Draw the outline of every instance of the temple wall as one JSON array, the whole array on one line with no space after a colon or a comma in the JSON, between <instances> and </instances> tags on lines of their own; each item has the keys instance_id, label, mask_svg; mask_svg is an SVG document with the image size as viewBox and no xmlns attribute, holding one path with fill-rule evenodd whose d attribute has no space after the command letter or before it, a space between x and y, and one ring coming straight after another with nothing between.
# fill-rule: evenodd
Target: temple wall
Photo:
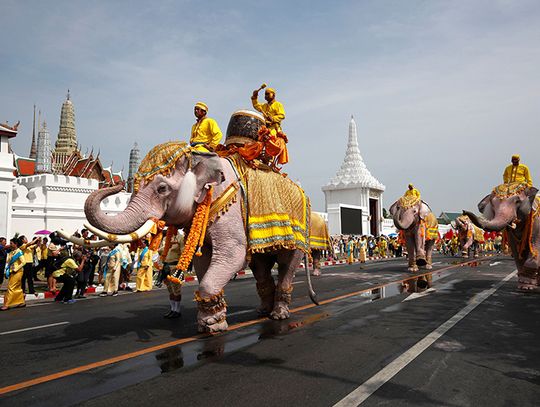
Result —
<instances>
[{"instance_id":1,"label":"temple wall","mask_svg":"<svg viewBox=\"0 0 540 407\"><path fill-rule=\"evenodd\" d=\"M31 237L35 231L45 229L51 231L55 231L61 228L71 233L81 229L87 221L84 212L84 203L89 194L98 189L98 181L90 179L49 174L43 174L27 177L19 177L11 183L13 192L11 218L12 222L11 229L11 234L18 233ZM108 214L113 215L124 210L130 198L131 194L124 192L107 197L102 203L101 208Z\"/></svg>"}]
</instances>

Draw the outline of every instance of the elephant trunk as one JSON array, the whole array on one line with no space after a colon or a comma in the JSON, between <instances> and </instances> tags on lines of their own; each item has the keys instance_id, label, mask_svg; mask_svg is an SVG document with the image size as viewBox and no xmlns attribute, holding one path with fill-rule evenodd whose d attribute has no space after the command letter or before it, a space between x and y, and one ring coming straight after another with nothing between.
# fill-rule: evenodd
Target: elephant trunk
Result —
<instances>
[{"instance_id":1,"label":"elephant trunk","mask_svg":"<svg viewBox=\"0 0 540 407\"><path fill-rule=\"evenodd\" d=\"M87 199L85 203L85 214L89 222L97 228L109 233L126 234L133 232L139 228L149 219L153 217L160 219L164 213L157 213L158 211L151 209L153 206L148 204L140 192L133 196L125 210L120 214L113 216L109 216L102 211L100 205L102 200L109 196L121 191L124 185L118 185L113 187L101 189L93 192Z\"/></svg>"},{"instance_id":2,"label":"elephant trunk","mask_svg":"<svg viewBox=\"0 0 540 407\"><path fill-rule=\"evenodd\" d=\"M468 216L471 221L477 226L487 231L493 231L497 232L502 230L511 224L515 217L505 217L501 215L497 216L491 220L488 220L481 216L477 216L469 211L463 211L463 214Z\"/></svg>"}]
</instances>

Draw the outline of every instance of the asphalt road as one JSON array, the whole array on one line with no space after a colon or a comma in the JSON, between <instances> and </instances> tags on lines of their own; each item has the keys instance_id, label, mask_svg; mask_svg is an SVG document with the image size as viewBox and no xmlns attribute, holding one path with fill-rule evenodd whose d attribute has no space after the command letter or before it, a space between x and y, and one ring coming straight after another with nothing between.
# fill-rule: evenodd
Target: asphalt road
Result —
<instances>
[{"instance_id":1,"label":"asphalt road","mask_svg":"<svg viewBox=\"0 0 540 407\"><path fill-rule=\"evenodd\" d=\"M369 264L361 270L359 265L328 267L314 282L320 300L328 302L318 307L309 305L303 271L296 276L291 319L284 321L258 320L254 309L258 302L253 278L233 281L225 288L229 307L229 332L216 336L198 335L196 329L196 307L192 300L195 286L184 287L183 318L169 321L160 316L169 309L166 290L84 300L70 306L48 302L0 314L0 405L21 406L113 405L118 406L148 405L152 403L188 406L272 406L295 405L324 406L340 405L513 406L540 406L540 359L539 336L540 295L517 293L513 260L497 256L465 267L455 266L456 259L438 257L435 266L433 289L420 295L400 292L398 284L382 285L408 276L401 259Z\"/></svg>"}]
</instances>

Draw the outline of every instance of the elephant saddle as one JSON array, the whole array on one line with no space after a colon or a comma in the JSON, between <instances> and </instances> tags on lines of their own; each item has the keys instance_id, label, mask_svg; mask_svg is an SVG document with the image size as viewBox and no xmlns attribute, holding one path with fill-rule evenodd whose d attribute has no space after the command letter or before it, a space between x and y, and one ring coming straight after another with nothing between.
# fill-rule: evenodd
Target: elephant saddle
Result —
<instances>
[{"instance_id":1,"label":"elephant saddle","mask_svg":"<svg viewBox=\"0 0 540 407\"><path fill-rule=\"evenodd\" d=\"M309 251L309 226L310 206L309 201L304 192L298 185L284 175L270 170L254 169L243 160L240 156L235 154L227 158L237 173L244 192L242 203L245 224L247 232L248 254L264 252L281 249Z\"/></svg>"}]
</instances>

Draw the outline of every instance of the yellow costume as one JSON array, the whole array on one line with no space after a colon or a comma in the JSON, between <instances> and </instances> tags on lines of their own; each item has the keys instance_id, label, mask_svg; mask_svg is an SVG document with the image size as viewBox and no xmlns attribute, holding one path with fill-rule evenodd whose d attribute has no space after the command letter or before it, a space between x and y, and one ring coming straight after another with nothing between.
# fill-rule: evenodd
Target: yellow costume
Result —
<instances>
[{"instance_id":1,"label":"yellow costume","mask_svg":"<svg viewBox=\"0 0 540 407\"><path fill-rule=\"evenodd\" d=\"M22 252L18 249L9 253L6 260L6 265L10 265L9 271L8 289L4 297L4 307L13 307L20 306L25 304L21 282L23 274L23 268L26 263L25 256L21 254L10 266L12 258ZM4 270L0 271L4 273Z\"/></svg>"},{"instance_id":2,"label":"yellow costume","mask_svg":"<svg viewBox=\"0 0 540 407\"><path fill-rule=\"evenodd\" d=\"M419 190L418 190L411 184L409 184L408 188L405 193L404 196L407 197L412 197L420 199L421 198Z\"/></svg>"},{"instance_id":3,"label":"yellow costume","mask_svg":"<svg viewBox=\"0 0 540 407\"><path fill-rule=\"evenodd\" d=\"M533 185L529 170L526 165L522 164L515 165L511 164L512 165L507 166L504 172L503 177L503 182L506 183L516 182L525 183L530 187Z\"/></svg>"},{"instance_id":4,"label":"yellow costume","mask_svg":"<svg viewBox=\"0 0 540 407\"><path fill-rule=\"evenodd\" d=\"M257 97L251 97L253 108L262 113L265 118L267 127L275 136L278 132L282 132L281 125L281 121L285 119L285 111L283 105L279 102L275 100L270 103L259 104ZM275 94L274 90L270 88L266 90Z\"/></svg>"},{"instance_id":5,"label":"yellow costume","mask_svg":"<svg viewBox=\"0 0 540 407\"><path fill-rule=\"evenodd\" d=\"M217 123L213 118L204 117L199 120L192 126L191 133L190 144L196 150L202 152L207 152L211 151L205 146L207 146L214 150L220 142L222 138L222 133Z\"/></svg>"},{"instance_id":6,"label":"yellow costume","mask_svg":"<svg viewBox=\"0 0 540 407\"><path fill-rule=\"evenodd\" d=\"M263 104L259 103L256 95L251 98L253 108L262 113L265 118L266 126L269 131L269 134L264 136L264 145L266 153L271 156L276 158L277 163L282 165L287 163L289 161L286 143L288 142L287 138L283 133L281 127L281 123L285 118L285 113L283 105L274 99L272 102ZM275 91L271 88L267 88L267 92L272 92L275 96Z\"/></svg>"},{"instance_id":7,"label":"yellow costume","mask_svg":"<svg viewBox=\"0 0 540 407\"><path fill-rule=\"evenodd\" d=\"M143 249L139 248L135 257L138 264L137 264L136 289L138 291L149 291L152 289L153 263L152 259L153 255L153 251L149 249L145 251L144 247Z\"/></svg>"}]
</instances>

